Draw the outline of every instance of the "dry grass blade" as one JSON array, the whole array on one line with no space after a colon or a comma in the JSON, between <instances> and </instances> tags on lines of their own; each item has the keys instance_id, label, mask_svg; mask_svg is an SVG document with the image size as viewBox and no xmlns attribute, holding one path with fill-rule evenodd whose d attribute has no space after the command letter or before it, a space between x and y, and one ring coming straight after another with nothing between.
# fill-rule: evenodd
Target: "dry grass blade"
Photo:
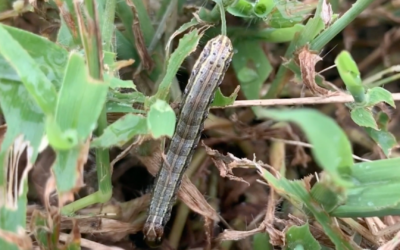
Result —
<instances>
[{"instance_id":1,"label":"dry grass blade","mask_svg":"<svg viewBox=\"0 0 400 250\"><path fill-rule=\"evenodd\" d=\"M132 9L134 13L134 18L132 26L132 29L134 36L136 48L139 54L141 60L141 64L144 70L146 70L150 72L153 68L154 67L154 63L147 49L143 36L142 30L141 28L137 10L135 6L131 1L127 1L128 5L128 6L132 7Z\"/></svg>"}]
</instances>

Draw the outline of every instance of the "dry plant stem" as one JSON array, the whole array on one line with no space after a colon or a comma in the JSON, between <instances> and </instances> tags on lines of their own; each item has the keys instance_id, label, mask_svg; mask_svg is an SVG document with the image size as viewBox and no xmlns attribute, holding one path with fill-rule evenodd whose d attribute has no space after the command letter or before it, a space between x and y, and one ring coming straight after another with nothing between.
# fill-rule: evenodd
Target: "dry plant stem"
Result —
<instances>
[{"instance_id":1,"label":"dry plant stem","mask_svg":"<svg viewBox=\"0 0 400 250\"><path fill-rule=\"evenodd\" d=\"M361 225L353 219L351 218L337 218L342 221L343 221L347 224L355 231L371 242L377 245L376 238L368 229Z\"/></svg>"},{"instance_id":2,"label":"dry plant stem","mask_svg":"<svg viewBox=\"0 0 400 250\"><path fill-rule=\"evenodd\" d=\"M270 140L273 141L283 142L283 143L292 145L301 146L309 148L311 148L314 146L311 144L298 141L284 140L286 139L272 138L271 136ZM354 159L367 162L369 162L372 160L362 158L353 154L354 155L352 155Z\"/></svg>"},{"instance_id":3,"label":"dry plant stem","mask_svg":"<svg viewBox=\"0 0 400 250\"><path fill-rule=\"evenodd\" d=\"M345 94L344 95L324 97L316 97L302 98L280 99L273 99L267 100L269 99L251 100L236 101L231 105L223 107L210 107L213 108L221 108L219 109L244 107L253 106L275 106L296 105L319 104L339 103L343 103L354 102L353 96ZM400 101L400 93L391 94L394 101Z\"/></svg>"},{"instance_id":4,"label":"dry plant stem","mask_svg":"<svg viewBox=\"0 0 400 250\"><path fill-rule=\"evenodd\" d=\"M376 233L377 236L383 236L392 234L398 231L400 231L400 223L399 223L392 225L385 228Z\"/></svg>"},{"instance_id":5,"label":"dry plant stem","mask_svg":"<svg viewBox=\"0 0 400 250\"><path fill-rule=\"evenodd\" d=\"M114 247L106 246L102 244L82 238L80 241L81 247L85 247L90 249L103 250L123 250L122 248L118 247ZM69 235L65 233L61 233L59 237L60 241L64 242L68 241L69 237L70 237Z\"/></svg>"},{"instance_id":6,"label":"dry plant stem","mask_svg":"<svg viewBox=\"0 0 400 250\"><path fill-rule=\"evenodd\" d=\"M386 243L386 244L382 246L377 250L393 250L398 248L395 248L399 245L400 241L400 232L398 232L393 239Z\"/></svg>"}]
</instances>

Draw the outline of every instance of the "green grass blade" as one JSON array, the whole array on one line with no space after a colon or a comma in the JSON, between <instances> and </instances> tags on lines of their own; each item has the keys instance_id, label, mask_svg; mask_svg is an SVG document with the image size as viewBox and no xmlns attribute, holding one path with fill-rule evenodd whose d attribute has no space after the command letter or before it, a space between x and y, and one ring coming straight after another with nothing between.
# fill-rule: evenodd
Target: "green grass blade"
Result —
<instances>
[{"instance_id":1,"label":"green grass blade","mask_svg":"<svg viewBox=\"0 0 400 250\"><path fill-rule=\"evenodd\" d=\"M167 100L167 96L173 79L176 75L176 74L184 59L193 52L195 51L198 45L199 41L203 34L203 32L201 32L197 29L195 29L190 32L186 34L180 39L179 44L177 48L173 53L169 59L167 71L162 81L159 86L158 90L154 97L151 98L150 102L154 102L156 99Z\"/></svg>"},{"instance_id":2,"label":"green grass blade","mask_svg":"<svg viewBox=\"0 0 400 250\"><path fill-rule=\"evenodd\" d=\"M293 122L300 126L309 141L313 146L312 153L317 163L332 176L333 180L340 186L353 186L350 182L342 177L344 174L348 174L353 163L352 154L352 149L350 143L342 129L336 124L332 118L325 116L314 110L307 109L297 110L267 110L263 109L258 112L259 118L269 118L281 121L288 121ZM327 131L329 131L329 136L326 135Z\"/></svg>"}]
</instances>

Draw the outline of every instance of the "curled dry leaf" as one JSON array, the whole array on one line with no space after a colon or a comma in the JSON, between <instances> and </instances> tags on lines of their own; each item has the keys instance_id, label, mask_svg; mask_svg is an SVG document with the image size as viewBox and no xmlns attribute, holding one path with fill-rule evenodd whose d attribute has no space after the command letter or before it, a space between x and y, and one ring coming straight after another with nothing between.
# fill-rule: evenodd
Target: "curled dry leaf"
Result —
<instances>
[{"instance_id":1,"label":"curled dry leaf","mask_svg":"<svg viewBox=\"0 0 400 250\"><path fill-rule=\"evenodd\" d=\"M122 69L122 68L127 67L134 64L135 61L133 59L129 59L127 60L120 60L115 62L112 66L112 70L116 72L117 72Z\"/></svg>"},{"instance_id":2,"label":"curled dry leaf","mask_svg":"<svg viewBox=\"0 0 400 250\"><path fill-rule=\"evenodd\" d=\"M220 172L221 177L226 177L230 179L230 180L237 181L245 183L250 186L250 184L241 178L233 175L232 169L236 167L240 166L243 164L237 162L230 157L229 156L225 156L221 154L216 150L214 150L208 147L202 141L202 146L206 149L206 153L210 156L216 167L217 167Z\"/></svg>"},{"instance_id":3,"label":"curled dry leaf","mask_svg":"<svg viewBox=\"0 0 400 250\"><path fill-rule=\"evenodd\" d=\"M69 30L74 38L75 39L79 38L78 37L78 32L76 28L77 26L73 17L71 13L70 13L66 4L64 4L64 1L58 0L55 1L59 9L60 13L60 14L62 17Z\"/></svg>"},{"instance_id":4,"label":"curled dry leaf","mask_svg":"<svg viewBox=\"0 0 400 250\"><path fill-rule=\"evenodd\" d=\"M226 241L231 240L240 240L249 237L258 233L266 231L265 230L265 226L261 225L259 227L252 230L246 231L226 230L219 235L216 240L218 242Z\"/></svg>"},{"instance_id":5,"label":"curled dry leaf","mask_svg":"<svg viewBox=\"0 0 400 250\"><path fill-rule=\"evenodd\" d=\"M324 0L322 4L321 17L326 27L330 25L332 21L332 17L333 13L332 8L330 4L327 0Z\"/></svg>"},{"instance_id":6,"label":"curled dry leaf","mask_svg":"<svg viewBox=\"0 0 400 250\"><path fill-rule=\"evenodd\" d=\"M154 67L154 63L147 49L143 36L142 30L140 24L140 20L138 14L138 12L135 6L132 1L129 0L125 2L127 2L128 6L132 7L132 9L134 13L134 18L132 26L132 29L134 36L136 48L139 54L143 68L144 69L150 72L153 68Z\"/></svg>"},{"instance_id":7,"label":"curled dry leaf","mask_svg":"<svg viewBox=\"0 0 400 250\"><path fill-rule=\"evenodd\" d=\"M71 232L69 235L68 239L66 241L66 245L69 246L71 244L79 246L82 244L80 244L81 240L81 236L78 224L76 220L73 220L72 223L73 224Z\"/></svg>"},{"instance_id":8,"label":"curled dry leaf","mask_svg":"<svg viewBox=\"0 0 400 250\"><path fill-rule=\"evenodd\" d=\"M317 85L315 81L315 77L317 73L316 74L315 67L316 63L322 60L322 59L319 55L314 52L310 51L307 46L306 46L301 49L300 50L298 54L298 59L301 72L302 78L304 85L308 88L315 94L324 96L329 95L330 91Z\"/></svg>"}]
</instances>

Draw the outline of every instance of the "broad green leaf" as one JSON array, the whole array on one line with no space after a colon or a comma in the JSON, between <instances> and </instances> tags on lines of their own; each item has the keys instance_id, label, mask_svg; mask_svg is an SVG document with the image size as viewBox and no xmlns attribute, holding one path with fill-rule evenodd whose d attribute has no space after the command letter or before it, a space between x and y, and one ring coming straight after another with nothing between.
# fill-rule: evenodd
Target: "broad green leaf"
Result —
<instances>
[{"instance_id":1,"label":"broad green leaf","mask_svg":"<svg viewBox=\"0 0 400 250\"><path fill-rule=\"evenodd\" d=\"M396 182L383 182L372 185L360 185L347 190L347 199L346 204L335 209L331 214L337 217L372 217L377 216L379 217L389 215L400 215L400 199L394 191L400 189L400 183Z\"/></svg>"},{"instance_id":2,"label":"broad green leaf","mask_svg":"<svg viewBox=\"0 0 400 250\"><path fill-rule=\"evenodd\" d=\"M133 104L138 103L142 103L145 101L145 97L142 93L137 91L124 93L120 92L116 90L110 90L108 93L106 107L106 112L109 113L113 113L117 112L128 113L130 112L135 113L146 113L142 110L140 110L133 108Z\"/></svg>"},{"instance_id":3,"label":"broad green leaf","mask_svg":"<svg viewBox=\"0 0 400 250\"><path fill-rule=\"evenodd\" d=\"M92 141L91 146L92 147L108 148L114 146L121 146L130 140L136 135L141 135L148 134L147 122L145 117L138 115L128 114L126 115L107 127L102 135Z\"/></svg>"},{"instance_id":4,"label":"broad green leaf","mask_svg":"<svg viewBox=\"0 0 400 250\"><path fill-rule=\"evenodd\" d=\"M365 89L363 85L357 65L353 58L351 57L350 53L346 51L342 51L335 59L335 64L342 79L345 84L347 89L351 94L356 102L361 103L365 103Z\"/></svg>"},{"instance_id":5,"label":"broad green leaf","mask_svg":"<svg viewBox=\"0 0 400 250\"><path fill-rule=\"evenodd\" d=\"M53 149L58 150L67 150L74 147L78 145L79 141L77 131L73 129L68 129L64 131L62 131L60 127L54 119L53 117L47 117L46 122L46 135L49 143L52 147Z\"/></svg>"},{"instance_id":6,"label":"broad green leaf","mask_svg":"<svg viewBox=\"0 0 400 250\"><path fill-rule=\"evenodd\" d=\"M317 250L321 249L321 247L317 240L313 237L310 231L308 222L304 225L300 226L291 226L286 232L286 240L285 249L288 250L294 249L298 246L302 246L302 249L313 250Z\"/></svg>"},{"instance_id":7,"label":"broad green leaf","mask_svg":"<svg viewBox=\"0 0 400 250\"><path fill-rule=\"evenodd\" d=\"M393 148L398 144L393 134L388 131L388 125L390 120L388 114L385 114L387 113L381 111L377 115L376 122L377 120L378 128L381 130L377 130L369 128L365 128L365 129L368 134L379 146L388 158L391 153L392 148Z\"/></svg>"},{"instance_id":8,"label":"broad green leaf","mask_svg":"<svg viewBox=\"0 0 400 250\"><path fill-rule=\"evenodd\" d=\"M322 205L325 210L329 213L340 205L344 204L346 200L346 194L344 189L340 187L337 186L328 179L322 179L322 180L316 183L312 188L310 194L318 203Z\"/></svg>"},{"instance_id":9,"label":"broad green leaf","mask_svg":"<svg viewBox=\"0 0 400 250\"><path fill-rule=\"evenodd\" d=\"M142 110L136 109L132 107L132 104L119 102L113 101L108 101L106 105L106 109L107 113L130 113L143 114L146 113Z\"/></svg>"},{"instance_id":10,"label":"broad green leaf","mask_svg":"<svg viewBox=\"0 0 400 250\"><path fill-rule=\"evenodd\" d=\"M239 17L249 18L253 16L253 4L246 0L237 0L239 1L235 1L234 4L231 5L226 8L227 12L228 12L232 15Z\"/></svg>"},{"instance_id":11,"label":"broad green leaf","mask_svg":"<svg viewBox=\"0 0 400 250\"><path fill-rule=\"evenodd\" d=\"M350 168L353 164L351 143L350 143L342 129L338 126L332 118L325 116L314 110L309 109L293 110L266 110L264 109L259 111L258 118L269 118L281 121L289 121L299 125L307 137L308 141L313 145L312 153L318 165L328 172L336 183L340 186L350 186L353 185L341 176L350 172Z\"/></svg>"},{"instance_id":12,"label":"broad green leaf","mask_svg":"<svg viewBox=\"0 0 400 250\"><path fill-rule=\"evenodd\" d=\"M33 164L37 157L38 151L44 132L44 113L22 83L20 75L16 71L5 58L0 55L0 106L8 125L7 132L3 141L0 154L1 169L5 170L5 157L7 157L7 150L14 142L18 135L22 135L24 140L28 141L31 147L31 153L28 155L29 163ZM59 68L64 62L66 51L59 48L45 39L27 32L6 26L0 25L3 33L8 32L8 38L12 37L21 42L19 48L26 57L30 57L30 63L34 59L33 63L42 70L46 78L54 84L60 84L63 72L60 73ZM27 191L27 179L23 177L20 181L21 189L17 198L17 205L15 209L8 209L3 206L0 207L0 228L12 232L17 232L18 227L25 228L26 221ZM4 193L7 171L0 171L0 192ZM0 238L0 249L17 249L16 245L12 246ZM8 42L5 37L1 36L3 44ZM16 40L12 40L11 43L16 44ZM52 57L57 54L60 57ZM7 53L13 53L11 50Z\"/></svg>"},{"instance_id":13,"label":"broad green leaf","mask_svg":"<svg viewBox=\"0 0 400 250\"><path fill-rule=\"evenodd\" d=\"M258 233L253 236L253 250L273 250L273 248L270 242L269 243L270 238L268 234L266 233Z\"/></svg>"},{"instance_id":14,"label":"broad green leaf","mask_svg":"<svg viewBox=\"0 0 400 250\"><path fill-rule=\"evenodd\" d=\"M214 100L211 105L211 107L222 107L233 104L237 97L238 93L240 89L239 86L235 89L235 90L229 97L225 97L222 93L219 87L218 89L217 89Z\"/></svg>"},{"instance_id":15,"label":"broad green leaf","mask_svg":"<svg viewBox=\"0 0 400 250\"><path fill-rule=\"evenodd\" d=\"M2 26L23 48L29 54L31 58L33 58L40 69L46 76L49 81L55 86L57 90L61 87L62 82L65 68L68 60L68 54L67 50L60 46L52 42L45 38L23 30L8 26ZM20 81L20 77L12 76L17 73L12 73L9 71L3 71L2 66L4 58L0 56L0 68L2 69L1 78L6 78L13 80ZM1 38L4 39L5 42L5 38Z\"/></svg>"},{"instance_id":16,"label":"broad green leaf","mask_svg":"<svg viewBox=\"0 0 400 250\"><path fill-rule=\"evenodd\" d=\"M272 11L275 6L274 0L261 0L257 1L253 8L253 12L256 16L260 18L264 18Z\"/></svg>"},{"instance_id":17,"label":"broad green leaf","mask_svg":"<svg viewBox=\"0 0 400 250\"><path fill-rule=\"evenodd\" d=\"M78 167L80 163L78 158L81 156L82 144L79 144L67 150L56 150L56 159L52 168L56 179L57 192L61 194L72 191L70 190L76 187L78 178L82 178L81 174L79 171Z\"/></svg>"},{"instance_id":18,"label":"broad green leaf","mask_svg":"<svg viewBox=\"0 0 400 250\"><path fill-rule=\"evenodd\" d=\"M358 125L364 127L369 127L374 129L378 129L377 125L375 121L372 113L369 109L365 108L356 108L351 111L351 117L354 122Z\"/></svg>"},{"instance_id":19,"label":"broad green leaf","mask_svg":"<svg viewBox=\"0 0 400 250\"><path fill-rule=\"evenodd\" d=\"M172 137L175 129L176 119L175 113L168 103L162 100L158 100L150 106L150 110L148 113L147 122L147 126L154 139L160 138L158 137L165 136Z\"/></svg>"},{"instance_id":20,"label":"broad green leaf","mask_svg":"<svg viewBox=\"0 0 400 250\"><path fill-rule=\"evenodd\" d=\"M302 24L294 24L296 25L290 27L284 28L267 28L261 31L258 31L258 36L262 37L266 42L273 43L278 43L289 42L293 40L296 35L302 32L305 26Z\"/></svg>"},{"instance_id":21,"label":"broad green leaf","mask_svg":"<svg viewBox=\"0 0 400 250\"><path fill-rule=\"evenodd\" d=\"M95 128L97 123L98 118L106 100L108 88L109 87L107 83L94 80L88 74L84 58L80 55L76 53L72 53L68 63L64 80L59 95L56 111L56 122L59 124L61 131L75 130L78 136L79 142L84 142Z\"/></svg>"},{"instance_id":22,"label":"broad green leaf","mask_svg":"<svg viewBox=\"0 0 400 250\"><path fill-rule=\"evenodd\" d=\"M132 81L133 80L123 80L115 77L111 77L107 75L105 76L105 80L110 82L110 88L114 89L117 88L127 88L136 89L136 87Z\"/></svg>"},{"instance_id":23,"label":"broad green leaf","mask_svg":"<svg viewBox=\"0 0 400 250\"><path fill-rule=\"evenodd\" d=\"M80 42L77 38L75 42L74 39L74 38L71 33L64 19L64 18L61 17L61 25L57 35L57 43L66 47L67 47L71 48L81 43Z\"/></svg>"},{"instance_id":24,"label":"broad green leaf","mask_svg":"<svg viewBox=\"0 0 400 250\"><path fill-rule=\"evenodd\" d=\"M365 128L365 129L368 134L380 147L386 156L390 155L392 149L398 144L393 134L387 131L381 130L377 130L369 128Z\"/></svg>"},{"instance_id":25,"label":"broad green leaf","mask_svg":"<svg viewBox=\"0 0 400 250\"><path fill-rule=\"evenodd\" d=\"M41 109L42 109L45 114L50 115L54 114L54 108L56 103L57 97L56 89L40 68L35 61L19 43L19 42L12 37L4 27L4 25L0 24L0 36L4 42L0 43L0 53L12 66L19 76L25 87Z\"/></svg>"},{"instance_id":26,"label":"broad green leaf","mask_svg":"<svg viewBox=\"0 0 400 250\"><path fill-rule=\"evenodd\" d=\"M59 193L68 192L76 186L77 178L81 177L77 168L79 165L79 159L83 145L97 125L98 118L106 100L108 88L108 84L95 80L89 76L84 58L79 53L71 53L62 86L60 90L56 108L56 113L51 127L47 126L46 131L49 141L57 153L56 160L53 169L56 178L57 190ZM50 121L53 117L49 117ZM56 137L56 141L52 140ZM58 132L58 135L54 134Z\"/></svg>"},{"instance_id":27,"label":"broad green leaf","mask_svg":"<svg viewBox=\"0 0 400 250\"><path fill-rule=\"evenodd\" d=\"M128 104L139 103L144 103L146 98L143 94L143 93L137 91L131 92L120 92L116 90L110 90L108 93L108 101L112 101L124 103Z\"/></svg>"},{"instance_id":28,"label":"broad green leaf","mask_svg":"<svg viewBox=\"0 0 400 250\"><path fill-rule=\"evenodd\" d=\"M352 170L351 177L357 185L368 185L379 184L385 182L394 182L400 179L400 171L397 171L398 167L400 164L400 158L391 158L393 159L375 160L377 161L363 162L357 163L353 165Z\"/></svg>"},{"instance_id":29,"label":"broad green leaf","mask_svg":"<svg viewBox=\"0 0 400 250\"><path fill-rule=\"evenodd\" d=\"M240 82L245 82L243 83L250 82L256 80L259 76L257 72L251 68L247 67L244 67L237 72L237 77Z\"/></svg>"},{"instance_id":30,"label":"broad green leaf","mask_svg":"<svg viewBox=\"0 0 400 250\"><path fill-rule=\"evenodd\" d=\"M373 216L398 215L400 214L400 199L396 194L399 187L398 180L400 177L400 172L397 170L400 163L400 158L394 158L392 159L378 160L374 161L357 163L353 165L350 177L356 185L353 187L347 190L348 196L347 203L331 212L333 216L344 217L368 217Z\"/></svg>"},{"instance_id":31,"label":"broad green leaf","mask_svg":"<svg viewBox=\"0 0 400 250\"><path fill-rule=\"evenodd\" d=\"M21 69L17 70L14 69L15 65L9 63L10 61L0 55L0 105L8 125L7 132L3 141L0 154L1 169L5 170L4 161L7 151L19 134L22 135L24 140L28 141L31 147L29 150L32 152L28 155L29 163L33 164L37 157L39 146L43 137L44 131L44 114L33 97L27 90L22 82L22 78L26 83L26 75L29 71L21 73ZM60 85L63 73L63 67L66 61L67 52L49 41L41 37L25 31L6 26L0 25L3 33L8 32L8 38L1 36L3 41L1 47L12 36L10 45L17 45L21 51L17 52L24 55L25 58L30 58L28 62L22 62L25 66L30 63L35 64L38 71L32 75L43 74L47 82L57 87ZM8 209L3 206L0 207L0 228L12 232L17 232L18 227L25 228L26 221L27 191L27 178L20 179L20 189L16 201L17 203L16 208ZM0 192L3 193L6 181L7 171L0 171L0 184L1 188ZM13 247L0 238L0 249L17 249L15 245ZM18 59L22 60L24 58L13 58L15 64ZM7 53L12 55L14 51L7 51ZM16 40L20 42L19 46Z\"/></svg>"},{"instance_id":32,"label":"broad green leaf","mask_svg":"<svg viewBox=\"0 0 400 250\"><path fill-rule=\"evenodd\" d=\"M302 2L295 0L296 1L278 0L274 0L276 7L272 12L267 18L266 21L269 26L276 28L284 28L291 27L296 24L301 22L307 18L316 7L316 4L305 4Z\"/></svg>"},{"instance_id":33,"label":"broad green leaf","mask_svg":"<svg viewBox=\"0 0 400 250\"><path fill-rule=\"evenodd\" d=\"M390 92L383 88L379 87L375 87L373 88L368 90L367 95L368 101L367 105L373 106L381 102L385 102L389 104L391 106L395 108L396 106L394 102L393 98Z\"/></svg>"},{"instance_id":34,"label":"broad green leaf","mask_svg":"<svg viewBox=\"0 0 400 250\"><path fill-rule=\"evenodd\" d=\"M6 136L2 144L2 148L7 149L13 142L18 135L22 134L25 140L28 140L33 148L32 163L36 158L38 153L38 149L44 134L44 128L45 126L44 121L45 117L43 113L26 89L22 83L6 79L2 79L0 73L0 105L6 121L8 125ZM0 186L4 176L4 172L0 170Z\"/></svg>"},{"instance_id":35,"label":"broad green leaf","mask_svg":"<svg viewBox=\"0 0 400 250\"><path fill-rule=\"evenodd\" d=\"M254 40L239 40L237 39L233 41L234 45L234 49L236 53L233 58L232 65L238 78L240 82L241 89L245 95L247 99L251 100L254 99L258 99L260 94L260 90L262 85L268 77L272 70L272 67L261 46L260 41Z\"/></svg>"}]
</instances>

